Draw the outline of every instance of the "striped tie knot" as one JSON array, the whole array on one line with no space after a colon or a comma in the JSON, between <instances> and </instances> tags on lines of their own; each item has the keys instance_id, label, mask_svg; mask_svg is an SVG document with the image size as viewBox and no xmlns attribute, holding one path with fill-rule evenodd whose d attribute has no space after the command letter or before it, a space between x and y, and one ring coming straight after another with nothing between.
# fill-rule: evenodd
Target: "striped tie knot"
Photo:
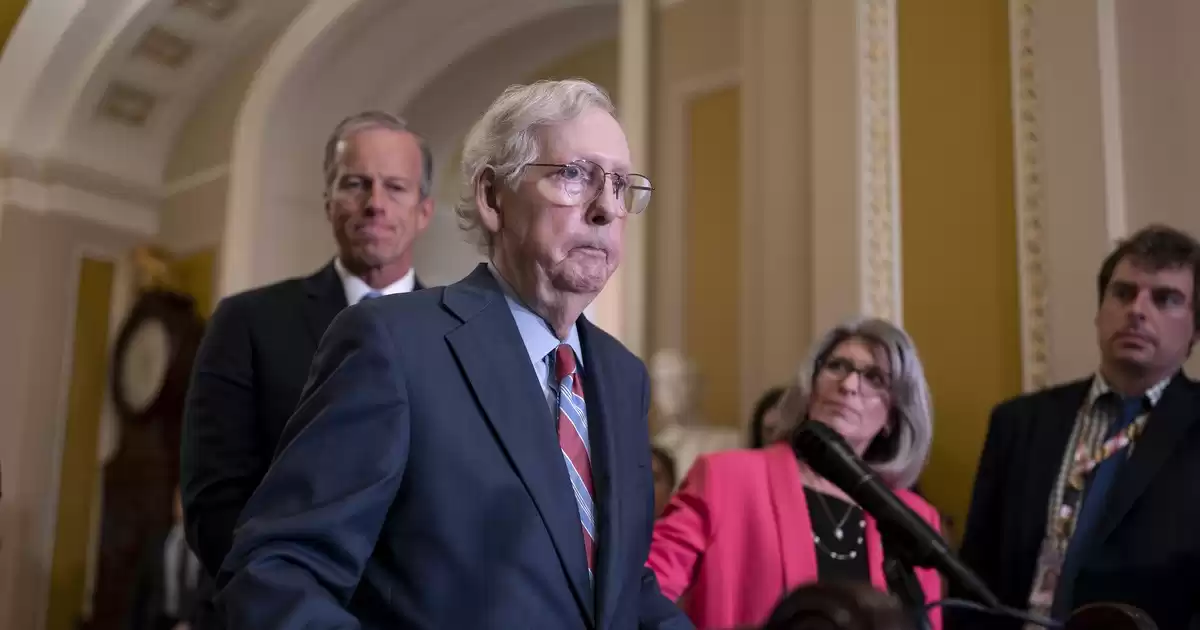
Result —
<instances>
[{"instance_id":1,"label":"striped tie knot","mask_svg":"<svg viewBox=\"0 0 1200 630\"><path fill-rule=\"evenodd\" d=\"M560 383L569 376L573 376L576 370L576 363L573 350L569 344L561 344L556 348L555 355L555 364L556 380Z\"/></svg>"}]
</instances>

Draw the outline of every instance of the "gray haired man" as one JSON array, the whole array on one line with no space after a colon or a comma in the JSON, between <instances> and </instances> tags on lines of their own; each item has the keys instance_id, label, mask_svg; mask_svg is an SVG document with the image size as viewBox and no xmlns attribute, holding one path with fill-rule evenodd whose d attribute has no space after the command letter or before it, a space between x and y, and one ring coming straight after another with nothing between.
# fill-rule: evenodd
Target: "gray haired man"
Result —
<instances>
[{"instance_id":1,"label":"gray haired man","mask_svg":"<svg viewBox=\"0 0 1200 630\"><path fill-rule=\"evenodd\" d=\"M407 292L421 288L412 267L412 245L428 225L432 214L432 157L423 140L407 128L403 120L391 114L373 111L350 116L337 125L327 142L324 155L325 211L337 244L337 256L312 276L290 279L222 299L209 324L197 358L186 405L181 458L181 483L187 538L209 574L215 576L229 549L239 515L269 466L285 424L300 397L318 343L336 314L365 298Z\"/></svg>"},{"instance_id":2,"label":"gray haired man","mask_svg":"<svg viewBox=\"0 0 1200 630\"><path fill-rule=\"evenodd\" d=\"M582 314L620 263L625 223L647 206L650 180L634 172L626 139L605 92L585 81L553 81L509 88L496 100L467 136L463 158L463 191L457 211L491 259L461 281L443 289L375 300L349 309L334 322L319 348L310 382L283 436L278 456L244 511L244 523L217 580L232 629L338 628L545 628L564 629L692 628L684 615L662 595L652 572L645 568L654 513L648 425L648 377L643 363Z\"/></svg>"}]
</instances>

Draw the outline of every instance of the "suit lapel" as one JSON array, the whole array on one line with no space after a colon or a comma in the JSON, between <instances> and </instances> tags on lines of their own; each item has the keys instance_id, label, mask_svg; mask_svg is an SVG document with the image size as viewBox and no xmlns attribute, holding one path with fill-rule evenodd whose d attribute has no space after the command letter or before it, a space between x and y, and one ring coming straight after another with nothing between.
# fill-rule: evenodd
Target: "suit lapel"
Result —
<instances>
[{"instance_id":1,"label":"suit lapel","mask_svg":"<svg viewBox=\"0 0 1200 630\"><path fill-rule=\"evenodd\" d=\"M321 339L333 320L347 305L344 289L332 261L315 273L304 280L307 299L303 308L305 318L315 346Z\"/></svg>"},{"instance_id":2,"label":"suit lapel","mask_svg":"<svg viewBox=\"0 0 1200 630\"><path fill-rule=\"evenodd\" d=\"M616 380L616 370L608 361L611 355L603 337L587 319L580 318L578 326L584 351L584 384L592 458L595 498L599 518L596 592L599 612L597 627L604 628L612 618L621 588L620 582L623 550L622 497L632 497L635 489L629 486L633 478L620 464L637 460L635 455L624 451L625 442L618 439L619 418L640 418L643 410L632 403L634 396L618 397L613 394L621 389Z\"/></svg>"},{"instance_id":3,"label":"suit lapel","mask_svg":"<svg viewBox=\"0 0 1200 630\"><path fill-rule=\"evenodd\" d=\"M811 521L799 465L791 448L784 442L763 448L763 453L766 464L770 498L776 518L783 572L782 581L784 587L781 596L797 585L813 579L817 571L817 559L812 541Z\"/></svg>"},{"instance_id":4,"label":"suit lapel","mask_svg":"<svg viewBox=\"0 0 1200 630\"><path fill-rule=\"evenodd\" d=\"M1113 482L1108 501L1103 512L1093 540L1098 544L1110 535L1172 454L1176 446L1184 441L1185 435L1195 422L1198 397L1195 387L1181 372L1165 390L1162 398L1150 414L1144 433L1136 443L1132 454Z\"/></svg>"},{"instance_id":5,"label":"suit lapel","mask_svg":"<svg viewBox=\"0 0 1200 630\"><path fill-rule=\"evenodd\" d=\"M481 265L465 279L447 288L443 300L444 305L465 323L447 335L447 340L483 410L486 418L541 515L579 605L594 619L594 605L577 508L560 453L553 414L547 405L517 328L502 292L485 265Z\"/></svg>"}]
</instances>

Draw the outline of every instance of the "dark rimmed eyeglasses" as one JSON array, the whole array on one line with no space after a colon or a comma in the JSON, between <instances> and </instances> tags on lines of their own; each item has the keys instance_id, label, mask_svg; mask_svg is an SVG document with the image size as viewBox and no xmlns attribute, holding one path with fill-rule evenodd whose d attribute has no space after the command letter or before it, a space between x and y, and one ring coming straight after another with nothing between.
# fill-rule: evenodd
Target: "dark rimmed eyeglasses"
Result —
<instances>
[{"instance_id":1,"label":"dark rimmed eyeglasses","mask_svg":"<svg viewBox=\"0 0 1200 630\"><path fill-rule=\"evenodd\" d=\"M848 378L852 374L858 374L865 392L880 395L889 391L891 386L891 378L883 369L876 365L858 366L848 358L840 357L830 357L822 363L821 368L822 372L840 382Z\"/></svg>"}]
</instances>

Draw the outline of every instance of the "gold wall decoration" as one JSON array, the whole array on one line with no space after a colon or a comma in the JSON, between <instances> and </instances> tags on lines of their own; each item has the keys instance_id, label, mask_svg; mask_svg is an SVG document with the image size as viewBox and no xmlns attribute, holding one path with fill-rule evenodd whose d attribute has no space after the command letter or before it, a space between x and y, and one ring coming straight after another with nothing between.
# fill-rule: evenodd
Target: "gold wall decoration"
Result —
<instances>
[{"instance_id":1,"label":"gold wall decoration","mask_svg":"<svg viewBox=\"0 0 1200 630\"><path fill-rule=\"evenodd\" d=\"M901 319L899 216L897 144L895 101L896 11L895 0L860 0L858 4L860 32L858 67L860 87L859 112L859 136L862 164L860 184L863 250L864 308L866 312L898 323Z\"/></svg>"},{"instance_id":2,"label":"gold wall decoration","mask_svg":"<svg viewBox=\"0 0 1200 630\"><path fill-rule=\"evenodd\" d=\"M1039 92L1037 80L1036 29L1036 0L1010 0L1010 22L1012 31L1013 85L1015 106L1014 131L1016 162L1016 194L1021 327L1022 373L1023 387L1027 391L1045 388L1049 383L1049 344L1047 318L1048 300L1045 260L1046 242L1045 223L1046 199Z\"/></svg>"},{"instance_id":3,"label":"gold wall decoration","mask_svg":"<svg viewBox=\"0 0 1200 630\"><path fill-rule=\"evenodd\" d=\"M172 269L172 261L170 255L158 247L146 245L135 248L133 255L133 259L136 277L136 286L139 291L147 291L157 289L172 290L176 288L177 282Z\"/></svg>"}]
</instances>

